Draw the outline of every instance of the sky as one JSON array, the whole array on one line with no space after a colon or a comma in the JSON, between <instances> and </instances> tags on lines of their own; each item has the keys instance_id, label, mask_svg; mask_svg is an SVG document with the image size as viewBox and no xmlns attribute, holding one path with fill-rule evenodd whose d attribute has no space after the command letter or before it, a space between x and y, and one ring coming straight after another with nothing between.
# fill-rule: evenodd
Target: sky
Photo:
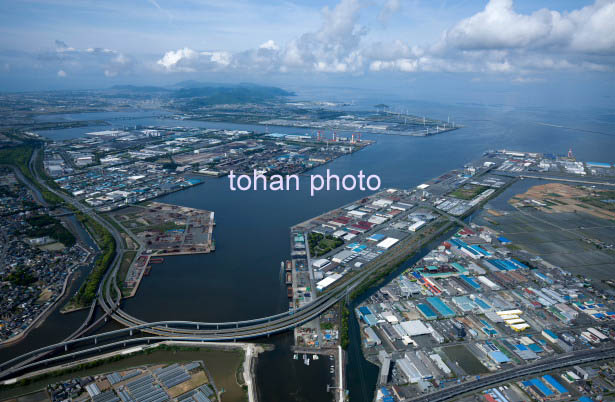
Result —
<instances>
[{"instance_id":1,"label":"sky","mask_svg":"<svg viewBox=\"0 0 615 402\"><path fill-rule=\"evenodd\" d=\"M118 84L165 85L188 79L216 82L251 82L298 89L304 86L351 87L387 91L412 98L449 99L456 101L559 103L610 106L614 105L615 78L615 0L576 1L554 0L426 1L419 0L259 1L242 0L229 2L206 0L0 0L0 91L103 88Z\"/></svg>"}]
</instances>

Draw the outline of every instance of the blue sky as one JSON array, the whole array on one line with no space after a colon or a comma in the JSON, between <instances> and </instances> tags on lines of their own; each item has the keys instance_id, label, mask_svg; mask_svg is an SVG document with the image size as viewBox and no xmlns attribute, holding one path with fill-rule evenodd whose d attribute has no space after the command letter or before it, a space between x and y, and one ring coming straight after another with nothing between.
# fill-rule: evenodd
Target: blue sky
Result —
<instances>
[{"instance_id":1,"label":"blue sky","mask_svg":"<svg viewBox=\"0 0 615 402\"><path fill-rule=\"evenodd\" d=\"M11 91L60 88L98 88L127 83L144 84L167 84L187 79L227 82L248 81L289 86L320 84L415 90L417 95L432 92L447 96L452 90L438 89L438 83L455 86L457 92L500 92L535 90L557 87L556 93L567 92L591 99L613 100L607 94L615 89L615 0L579 1L557 0L426 1L414 0L266 1L158 0L121 1L111 0L34 0L12 1L0 0L0 89Z\"/></svg>"}]
</instances>

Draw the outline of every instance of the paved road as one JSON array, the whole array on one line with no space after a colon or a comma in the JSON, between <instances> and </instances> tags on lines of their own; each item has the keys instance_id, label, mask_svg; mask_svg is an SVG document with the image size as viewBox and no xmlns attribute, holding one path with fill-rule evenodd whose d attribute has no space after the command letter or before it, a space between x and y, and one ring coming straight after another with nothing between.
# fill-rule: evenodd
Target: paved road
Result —
<instances>
[{"instance_id":1,"label":"paved road","mask_svg":"<svg viewBox=\"0 0 615 402\"><path fill-rule=\"evenodd\" d=\"M202 341L224 341L262 337L292 329L317 317L359 286L382 266L409 253L408 247L414 250L429 239L423 239L419 244L401 242L372 264L368 265L365 270L350 278L346 282L322 295L315 301L296 310L256 319L236 322L212 323L177 321L168 321L149 323L132 316L120 308L121 294L116 278L124 251L123 240L118 230L88 207L65 194L52 188L39 176L34 168L34 162L40 150L36 150L30 162L30 169L40 185L57 195L76 209L89 216L109 231L115 240L117 252L110 268L105 274L98 288L96 303L103 308L104 315L92 324L88 324L95 310L94 303L90 308L88 319L75 333L62 342L36 350L0 364L0 378L14 372L53 351L81 345L85 342L97 342L108 336L119 336L132 335L136 332L143 332L166 337L177 337L196 338ZM107 319L109 316L127 328L86 337L82 336L96 325ZM448 226L442 226L435 232L434 237L444 231Z\"/></svg>"},{"instance_id":2,"label":"paved road","mask_svg":"<svg viewBox=\"0 0 615 402\"><path fill-rule=\"evenodd\" d=\"M469 392L475 391L526 376L537 375L544 372L564 367L596 361L615 358L615 347L601 349L585 350L559 356L555 358L542 360L536 363L511 369L500 371L494 374L482 377L476 380L455 385L442 390L419 396L412 398L405 399L405 402L438 402L445 401Z\"/></svg>"}]
</instances>

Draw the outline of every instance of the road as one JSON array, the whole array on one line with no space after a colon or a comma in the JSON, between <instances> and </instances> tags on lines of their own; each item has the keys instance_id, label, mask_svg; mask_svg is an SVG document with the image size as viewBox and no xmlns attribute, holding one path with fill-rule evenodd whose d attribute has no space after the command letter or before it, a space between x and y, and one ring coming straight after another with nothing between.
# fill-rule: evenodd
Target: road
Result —
<instances>
[{"instance_id":1,"label":"road","mask_svg":"<svg viewBox=\"0 0 615 402\"><path fill-rule=\"evenodd\" d=\"M408 398L403 401L408 402L439 402L446 401L458 396L502 383L511 381L515 379L539 374L548 371L560 368L602 360L615 358L615 348L611 347L604 349L597 349L578 351L571 354L562 355L555 358L545 359L533 364L500 371L494 374L482 377L476 380L455 385L442 390L426 394L412 398Z\"/></svg>"},{"instance_id":2,"label":"road","mask_svg":"<svg viewBox=\"0 0 615 402\"><path fill-rule=\"evenodd\" d=\"M117 285L116 276L124 251L123 241L117 229L90 209L72 198L48 186L37 174L30 161L33 173L40 184L72 205L76 209L89 216L103 226L112 234L117 246L117 253L99 286L95 303L102 307L104 313L97 321L90 325L86 322L72 335L64 341L27 353L4 363L0 364L0 378L5 377L24 368L40 358L53 351L71 348L90 342L97 343L107 337L133 335L140 331L164 337L177 337L196 338L202 341L232 341L262 337L292 329L315 318L344 298L381 267L410 253L401 242L363 271L336 288L326 292L313 302L293 311L288 311L267 317L243 321L216 323L210 323L186 321L166 321L149 323L132 316L120 308L121 292ZM126 327L120 330L89 336L82 336L91 328L101 323L108 316ZM416 244L411 244L414 249L423 245L429 237ZM93 316L96 307L93 303L90 309L89 319ZM436 236L445 230L448 226L443 226L432 236ZM115 293L115 300L111 295Z\"/></svg>"},{"instance_id":3,"label":"road","mask_svg":"<svg viewBox=\"0 0 615 402\"><path fill-rule=\"evenodd\" d=\"M217 341L235 341L241 339L257 338L292 329L317 317L357 288L381 267L409 253L402 242L371 265L339 286L323 294L316 300L295 310L251 320L219 323L208 323L188 321L165 321L149 323L132 316L120 308L121 295L116 276L125 251L123 240L119 231L91 209L69 196L52 188L38 176L33 164L40 150L36 149L30 162L30 168L38 183L61 198L77 210L89 216L111 233L116 245L116 254L110 267L105 274L98 288L97 297L90 307L88 318L79 329L64 341L35 350L0 364L0 378L66 359L90 353L98 353L105 349L145 342L157 342L161 340L179 339L202 342ZM615 348L597 350L581 351L551 359L546 359L533 364L504 371L429 394L415 397L407 400L414 402L443 401L462 394L513 379L546 371L559 367L615 357ZM127 327L122 329L88 336L83 335L109 317ZM95 323L89 324L97 306L101 307L104 313ZM465 225L460 219L445 215L449 222ZM42 359L51 353L63 349L64 353L58 356ZM150 333L158 337L136 337L141 333ZM427 241L411 244L416 249ZM433 235L436 236L449 226L444 226ZM118 342L118 337L129 338ZM77 350L68 353L69 348ZM100 343L106 340L110 343Z\"/></svg>"},{"instance_id":4,"label":"road","mask_svg":"<svg viewBox=\"0 0 615 402\"><path fill-rule=\"evenodd\" d=\"M97 298L90 308L88 319L76 332L63 341L31 352L0 364L0 378L20 370L51 352L75 347L90 342L96 343L110 336L131 336L138 332L143 332L164 337L176 337L197 338L203 341L230 341L262 337L292 329L315 318L344 298L382 267L407 255L447 229L448 225L442 226L432 235L418 241L400 242L376 261L365 266L363 271L353 276L335 288L322 294L319 298L301 308L266 317L243 321L216 323L210 323L186 321L166 321L149 323L132 316L120 308L121 294L116 277L125 251L122 237L118 230L94 211L77 200L49 186L37 173L34 164L40 150L36 149L29 163L30 169L39 184L100 224L111 234L116 244L116 254L110 268L106 271L97 291ZM125 326L123 330L113 331L88 337L83 335L109 317ZM104 314L92 324L88 324L95 311L96 305L101 307ZM453 218L456 222L460 222L457 218Z\"/></svg>"}]
</instances>

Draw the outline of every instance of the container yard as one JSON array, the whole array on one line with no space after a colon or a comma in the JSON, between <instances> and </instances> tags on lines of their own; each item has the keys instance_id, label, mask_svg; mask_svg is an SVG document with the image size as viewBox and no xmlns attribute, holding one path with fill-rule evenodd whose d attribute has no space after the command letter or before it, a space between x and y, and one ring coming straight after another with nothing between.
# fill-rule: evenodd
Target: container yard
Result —
<instances>
[{"instance_id":1,"label":"container yard","mask_svg":"<svg viewBox=\"0 0 615 402\"><path fill-rule=\"evenodd\" d=\"M214 212L156 202L135 205L109 213L109 217L115 221L128 235L126 240L137 248L137 254L128 268L123 280L122 287L125 296L134 296L144 275L148 275L152 268L152 264L162 262L161 256L168 256L190 254L203 254L215 251L215 242L213 238L213 229L215 225Z\"/></svg>"}]
</instances>

